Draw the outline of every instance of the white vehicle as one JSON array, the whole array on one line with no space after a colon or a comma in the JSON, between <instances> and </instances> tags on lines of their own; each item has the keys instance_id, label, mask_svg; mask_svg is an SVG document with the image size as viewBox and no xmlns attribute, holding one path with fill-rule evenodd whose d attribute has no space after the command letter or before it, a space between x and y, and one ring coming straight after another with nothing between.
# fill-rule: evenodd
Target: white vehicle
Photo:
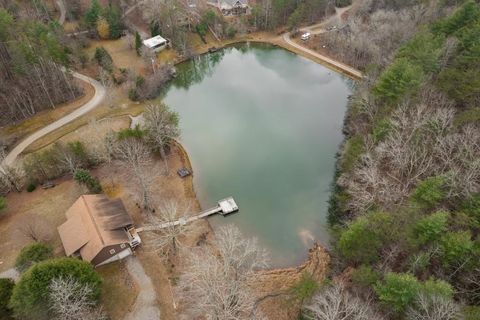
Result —
<instances>
[{"instance_id":1,"label":"white vehicle","mask_svg":"<svg viewBox=\"0 0 480 320\"><path fill-rule=\"evenodd\" d=\"M306 41L310 39L311 35L311 34L307 32L307 33L302 34L301 39L301 40Z\"/></svg>"}]
</instances>

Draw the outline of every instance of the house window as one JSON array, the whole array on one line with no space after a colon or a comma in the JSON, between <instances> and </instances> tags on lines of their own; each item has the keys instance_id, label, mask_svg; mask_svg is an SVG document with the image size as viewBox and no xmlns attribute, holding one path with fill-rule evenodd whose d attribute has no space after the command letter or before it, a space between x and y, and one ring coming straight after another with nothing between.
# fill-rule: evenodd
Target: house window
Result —
<instances>
[{"instance_id":1,"label":"house window","mask_svg":"<svg viewBox=\"0 0 480 320\"><path fill-rule=\"evenodd\" d=\"M115 249L111 249L109 252L111 253L109 254L114 254L115 253Z\"/></svg>"},{"instance_id":2,"label":"house window","mask_svg":"<svg viewBox=\"0 0 480 320\"><path fill-rule=\"evenodd\" d=\"M126 246L123 242L120 246L120 248L124 249Z\"/></svg>"}]
</instances>

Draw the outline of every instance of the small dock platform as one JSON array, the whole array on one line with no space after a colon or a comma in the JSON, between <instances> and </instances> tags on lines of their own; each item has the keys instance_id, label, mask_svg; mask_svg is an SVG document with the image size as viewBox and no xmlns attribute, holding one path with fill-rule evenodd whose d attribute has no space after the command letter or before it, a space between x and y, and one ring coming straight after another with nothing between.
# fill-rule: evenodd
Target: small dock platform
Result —
<instances>
[{"instance_id":1,"label":"small dock platform","mask_svg":"<svg viewBox=\"0 0 480 320\"><path fill-rule=\"evenodd\" d=\"M216 214L221 214L222 216L226 216L232 213L239 211L239 208L235 201L233 197L229 197L218 201L217 206L204 211L194 216L187 218L181 218L175 221L167 222L157 225L153 225L137 228L137 232L148 231L153 231L160 230L165 228L172 227L179 225L184 225L191 222Z\"/></svg>"}]
</instances>

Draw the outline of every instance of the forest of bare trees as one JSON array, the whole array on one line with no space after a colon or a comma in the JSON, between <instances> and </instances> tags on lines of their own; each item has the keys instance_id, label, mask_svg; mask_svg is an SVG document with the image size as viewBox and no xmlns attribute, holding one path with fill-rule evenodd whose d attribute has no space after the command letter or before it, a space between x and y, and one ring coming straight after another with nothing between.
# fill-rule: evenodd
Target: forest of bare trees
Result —
<instances>
[{"instance_id":1,"label":"forest of bare trees","mask_svg":"<svg viewBox=\"0 0 480 320\"><path fill-rule=\"evenodd\" d=\"M67 52L58 38L55 25L48 26L39 22L20 15L14 16L5 9L0 7L0 125L4 125L9 123L26 119L43 110L55 108L56 105L75 98L80 95L80 91L73 80L72 75L64 69L68 64L68 57Z\"/></svg>"}]
</instances>

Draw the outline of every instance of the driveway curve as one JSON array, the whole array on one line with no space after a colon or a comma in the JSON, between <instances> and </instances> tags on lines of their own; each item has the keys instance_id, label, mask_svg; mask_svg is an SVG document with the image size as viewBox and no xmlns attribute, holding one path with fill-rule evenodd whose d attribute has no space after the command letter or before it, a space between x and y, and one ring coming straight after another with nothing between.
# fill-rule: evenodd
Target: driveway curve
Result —
<instances>
[{"instance_id":1,"label":"driveway curve","mask_svg":"<svg viewBox=\"0 0 480 320\"><path fill-rule=\"evenodd\" d=\"M284 33L282 37L284 42L293 47L303 52L315 57L320 60L354 78L360 79L363 78L363 73L356 69L343 63L328 57L317 52L307 48L297 43L291 39L289 31L288 33ZM337 23L337 24L342 20L342 16L346 11L350 10L352 6L350 6L343 8L335 8L336 13L326 20L320 23L300 28L303 32L309 32L312 34L318 34L322 33L327 32L323 27L326 25L331 25Z\"/></svg>"},{"instance_id":2,"label":"driveway curve","mask_svg":"<svg viewBox=\"0 0 480 320\"><path fill-rule=\"evenodd\" d=\"M18 156L20 154L32 143L42 137L56 130L78 118L84 115L98 106L103 100L105 96L106 90L99 82L91 78L73 71L73 76L78 79L87 82L93 86L95 91L94 95L91 100L90 100L76 110L35 132L22 141L17 145L7 154L2 163L2 164L7 166L12 165Z\"/></svg>"},{"instance_id":3,"label":"driveway curve","mask_svg":"<svg viewBox=\"0 0 480 320\"><path fill-rule=\"evenodd\" d=\"M288 32L282 35L283 40L289 45L310 55L315 57L324 62L352 77L360 79L363 78L363 73L356 69L338 61L330 58L326 56L307 48L302 46L294 41L290 38L290 33Z\"/></svg>"}]
</instances>

